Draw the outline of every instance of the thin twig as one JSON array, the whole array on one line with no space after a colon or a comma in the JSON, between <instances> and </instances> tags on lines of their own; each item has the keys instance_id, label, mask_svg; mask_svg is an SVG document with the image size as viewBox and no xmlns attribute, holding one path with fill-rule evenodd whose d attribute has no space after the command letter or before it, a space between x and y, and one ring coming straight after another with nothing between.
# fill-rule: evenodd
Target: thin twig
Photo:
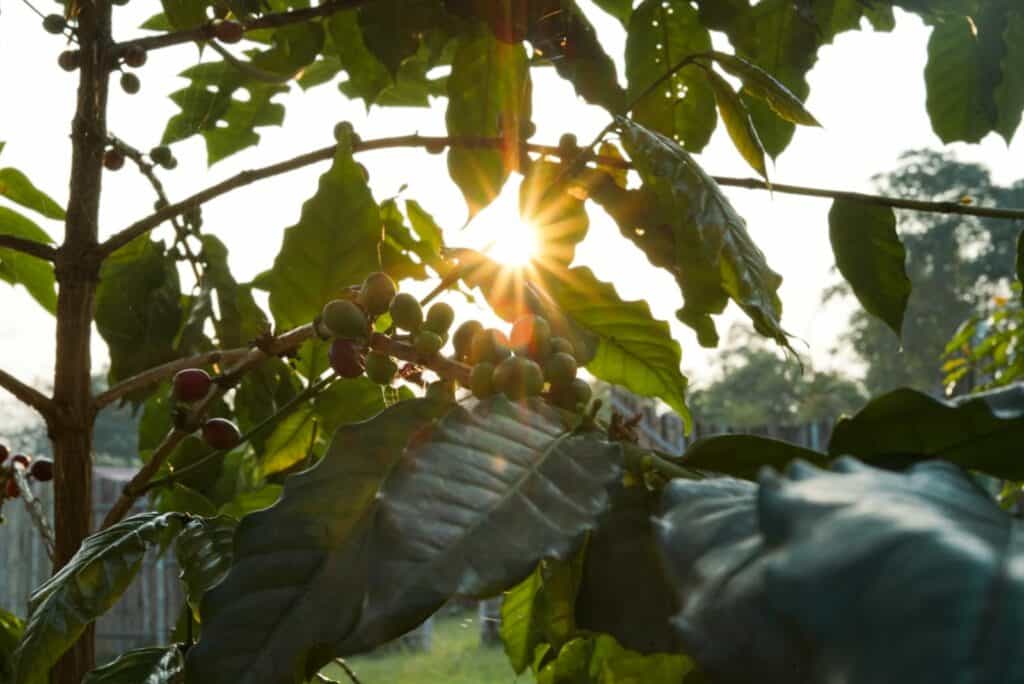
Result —
<instances>
[{"instance_id":1,"label":"thin twig","mask_svg":"<svg viewBox=\"0 0 1024 684\"><path fill-rule=\"evenodd\" d=\"M52 527L40 501L33 495L26 473L26 468L16 461L12 473L28 513L40 534L43 538L48 556L51 562L55 559L55 535Z\"/></svg>"},{"instance_id":2,"label":"thin twig","mask_svg":"<svg viewBox=\"0 0 1024 684\"><path fill-rule=\"evenodd\" d=\"M18 237L13 235L0 233L0 248L5 248L10 249L51 262L55 261L57 256L57 251L54 247L38 242Z\"/></svg>"},{"instance_id":3,"label":"thin twig","mask_svg":"<svg viewBox=\"0 0 1024 684\"><path fill-rule=\"evenodd\" d=\"M6 390L23 403L33 408L44 417L51 418L56 415L56 405L51 398L47 397L37 390L27 385L0 368L0 387Z\"/></svg>"}]
</instances>

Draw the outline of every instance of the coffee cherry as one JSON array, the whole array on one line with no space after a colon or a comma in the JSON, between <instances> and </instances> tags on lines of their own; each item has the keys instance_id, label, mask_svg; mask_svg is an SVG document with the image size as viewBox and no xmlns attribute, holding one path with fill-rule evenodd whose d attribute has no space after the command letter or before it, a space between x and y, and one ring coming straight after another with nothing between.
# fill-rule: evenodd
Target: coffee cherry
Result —
<instances>
[{"instance_id":1,"label":"coffee cherry","mask_svg":"<svg viewBox=\"0 0 1024 684\"><path fill-rule=\"evenodd\" d=\"M375 383L380 385L389 386L393 381L398 369L396 364L387 354L377 351L371 351L366 357L365 364L366 374L369 379Z\"/></svg>"},{"instance_id":2,"label":"coffee cherry","mask_svg":"<svg viewBox=\"0 0 1024 684\"><path fill-rule=\"evenodd\" d=\"M494 390L493 377L495 369L494 365L485 361L474 366L471 372L470 379L470 389L477 398L483 399L489 397L494 394Z\"/></svg>"},{"instance_id":3,"label":"coffee cherry","mask_svg":"<svg viewBox=\"0 0 1024 684\"><path fill-rule=\"evenodd\" d=\"M428 385L426 391L426 397L430 399L451 403L455 402L455 382L451 380L439 380Z\"/></svg>"},{"instance_id":4,"label":"coffee cherry","mask_svg":"<svg viewBox=\"0 0 1024 684\"><path fill-rule=\"evenodd\" d=\"M472 319L461 324L456 330L453 336L453 342L456 360L464 360L469 356L472 342L475 335L483 330L483 325L478 321Z\"/></svg>"},{"instance_id":5,"label":"coffee cherry","mask_svg":"<svg viewBox=\"0 0 1024 684\"><path fill-rule=\"evenodd\" d=\"M377 272L369 275L364 281L359 296L359 302L371 316L378 316L389 310L389 306L396 295L397 288L392 278L385 273Z\"/></svg>"},{"instance_id":6,"label":"coffee cherry","mask_svg":"<svg viewBox=\"0 0 1024 684\"><path fill-rule=\"evenodd\" d=\"M103 164L105 168L111 171L116 171L122 168L124 164L125 158L122 152L115 148L110 148L104 153Z\"/></svg>"},{"instance_id":7,"label":"coffee cherry","mask_svg":"<svg viewBox=\"0 0 1024 684\"><path fill-rule=\"evenodd\" d=\"M221 42L228 44L238 43L244 36L245 31L243 26L237 22L231 21L217 20L212 23L214 37Z\"/></svg>"},{"instance_id":8,"label":"coffee cherry","mask_svg":"<svg viewBox=\"0 0 1024 684\"><path fill-rule=\"evenodd\" d=\"M79 68L80 64L80 52L76 50L68 50L61 53L58 58L58 65L65 71L70 72Z\"/></svg>"},{"instance_id":9,"label":"coffee cherry","mask_svg":"<svg viewBox=\"0 0 1024 684\"><path fill-rule=\"evenodd\" d=\"M431 306L427 313L425 327L441 336L446 336L454 320L455 313L451 306L443 302L437 302Z\"/></svg>"},{"instance_id":10,"label":"coffee cherry","mask_svg":"<svg viewBox=\"0 0 1024 684\"><path fill-rule=\"evenodd\" d=\"M575 349L573 344L568 339L561 337L551 337L551 350L552 354L561 353L565 353L575 357Z\"/></svg>"},{"instance_id":11,"label":"coffee cherry","mask_svg":"<svg viewBox=\"0 0 1024 684\"><path fill-rule=\"evenodd\" d=\"M414 341L414 345L417 352L420 356L427 358L431 357L437 354L443 346L445 341L443 337L434 332L425 329L419 331L416 335Z\"/></svg>"},{"instance_id":12,"label":"coffee cherry","mask_svg":"<svg viewBox=\"0 0 1024 684\"><path fill-rule=\"evenodd\" d=\"M57 14L50 14L45 17L43 21L43 27L48 33L55 34L61 34L66 29L67 25L65 18L61 15Z\"/></svg>"},{"instance_id":13,"label":"coffee cherry","mask_svg":"<svg viewBox=\"0 0 1024 684\"><path fill-rule=\"evenodd\" d=\"M393 323L398 328L412 332L418 331L423 323L423 311L417 299L409 293L398 293L391 301L389 308Z\"/></svg>"},{"instance_id":14,"label":"coffee cherry","mask_svg":"<svg viewBox=\"0 0 1024 684\"><path fill-rule=\"evenodd\" d=\"M53 479L54 471L54 467L53 462L47 459L41 459L32 463L30 470L30 474L36 481L43 482L48 482Z\"/></svg>"},{"instance_id":15,"label":"coffee cherry","mask_svg":"<svg viewBox=\"0 0 1024 684\"><path fill-rule=\"evenodd\" d=\"M474 336L470 346L469 363L474 364L486 361L497 365L510 356L511 352L508 338L500 331L496 329L486 329L480 331Z\"/></svg>"},{"instance_id":16,"label":"coffee cherry","mask_svg":"<svg viewBox=\"0 0 1024 684\"><path fill-rule=\"evenodd\" d=\"M123 57L125 64L133 68L137 68L141 67L146 63L148 55L145 49L137 45L131 45L126 48Z\"/></svg>"},{"instance_id":17,"label":"coffee cherry","mask_svg":"<svg viewBox=\"0 0 1024 684\"><path fill-rule=\"evenodd\" d=\"M15 480L13 478L7 480L5 488L5 493L7 498L17 498L20 494L20 490Z\"/></svg>"},{"instance_id":18,"label":"coffee cherry","mask_svg":"<svg viewBox=\"0 0 1024 684\"><path fill-rule=\"evenodd\" d=\"M140 79L133 73L126 72L121 75L120 80L120 85L123 91L128 94L134 94L138 93L141 87Z\"/></svg>"},{"instance_id":19,"label":"coffee cherry","mask_svg":"<svg viewBox=\"0 0 1024 684\"><path fill-rule=\"evenodd\" d=\"M6 461L10 454L8 447L5 445L0 444L0 465Z\"/></svg>"},{"instance_id":20,"label":"coffee cherry","mask_svg":"<svg viewBox=\"0 0 1024 684\"><path fill-rule=\"evenodd\" d=\"M329 359L331 367L342 378L353 378L361 376L364 371L364 362L357 347L350 340L342 339L335 339L329 351Z\"/></svg>"},{"instance_id":21,"label":"coffee cherry","mask_svg":"<svg viewBox=\"0 0 1024 684\"><path fill-rule=\"evenodd\" d=\"M203 438L210 447L219 450L225 450L232 449L237 446L241 441L241 433L235 424L229 420L222 418L213 418L206 421L202 428L202 434Z\"/></svg>"},{"instance_id":22,"label":"coffee cherry","mask_svg":"<svg viewBox=\"0 0 1024 684\"><path fill-rule=\"evenodd\" d=\"M530 359L522 357L510 357L496 367L493 378L494 390L503 393L511 399L516 400L540 394L543 387L543 373L539 365Z\"/></svg>"},{"instance_id":23,"label":"coffee cherry","mask_svg":"<svg viewBox=\"0 0 1024 684\"><path fill-rule=\"evenodd\" d=\"M575 358L569 354L563 352L559 352L551 355L545 363L544 368L544 374L545 378L554 387L564 387L569 386L576 377L578 367Z\"/></svg>"},{"instance_id":24,"label":"coffee cherry","mask_svg":"<svg viewBox=\"0 0 1024 684\"><path fill-rule=\"evenodd\" d=\"M32 459L28 456L23 454L15 454L12 459L12 465L19 464L24 468L28 468Z\"/></svg>"},{"instance_id":25,"label":"coffee cherry","mask_svg":"<svg viewBox=\"0 0 1024 684\"><path fill-rule=\"evenodd\" d=\"M578 377L577 379L573 380L570 387L572 389L577 406L582 404L584 406L590 402L592 395L592 388L586 381Z\"/></svg>"},{"instance_id":26,"label":"coffee cherry","mask_svg":"<svg viewBox=\"0 0 1024 684\"><path fill-rule=\"evenodd\" d=\"M156 164L166 169L173 169L177 164L177 162L168 146L161 145L151 149L149 155L152 161Z\"/></svg>"},{"instance_id":27,"label":"coffee cherry","mask_svg":"<svg viewBox=\"0 0 1024 684\"><path fill-rule=\"evenodd\" d=\"M519 318L514 324L510 335L512 347L517 354L537 360L543 360L550 354L551 348L550 340L551 336L550 326L544 318L534 315L527 315Z\"/></svg>"},{"instance_id":28,"label":"coffee cherry","mask_svg":"<svg viewBox=\"0 0 1024 684\"><path fill-rule=\"evenodd\" d=\"M204 398L208 393L212 384L211 378L207 372L201 369L191 368L182 370L176 373L172 382L172 395L175 400L182 402L193 402Z\"/></svg>"},{"instance_id":29,"label":"coffee cherry","mask_svg":"<svg viewBox=\"0 0 1024 684\"><path fill-rule=\"evenodd\" d=\"M335 338L352 340L368 338L369 332L369 323L365 313L357 304L349 300L336 299L329 302L324 306L321 316L323 324Z\"/></svg>"}]
</instances>

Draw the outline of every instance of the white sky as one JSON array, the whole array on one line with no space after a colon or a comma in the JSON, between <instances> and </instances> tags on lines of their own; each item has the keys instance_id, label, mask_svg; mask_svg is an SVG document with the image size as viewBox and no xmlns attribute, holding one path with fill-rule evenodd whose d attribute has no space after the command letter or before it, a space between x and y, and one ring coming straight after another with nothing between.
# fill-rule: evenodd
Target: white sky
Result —
<instances>
[{"instance_id":1,"label":"white sky","mask_svg":"<svg viewBox=\"0 0 1024 684\"><path fill-rule=\"evenodd\" d=\"M914 15L901 14L893 33L848 32L820 52L818 65L810 74L812 90L808 106L825 128L800 130L771 173L778 182L870 191L870 176L894 168L900 152L913 147L941 147L926 118L923 72L928 31ZM0 139L7 142L0 165L18 167L60 203L66 202L70 148L68 142L77 75L63 73L55 65L64 40L44 33L37 18L22 2L7 0L0 16L0 83L5 94L0 113ZM833 263L827 233L829 201L725 188L771 264L783 277L784 327L807 342L815 366L844 365L828 355L848 310L818 304ZM444 103L431 109L373 109L368 115L360 103L346 101L331 84L281 100L288 106L284 128L260 128L261 143L207 170L203 142L198 136L174 146L179 169L161 174L173 201L244 169L267 164L331 143L334 123L349 119L363 139L412 133L443 134ZM231 266L242 281L270 266L281 242L282 229L296 222L302 201L313 193L324 164L239 190L204 208L205 230L219 235L231 249ZM459 190L448 179L443 156L401 150L361 154L378 201L394 194L402 183L410 184L405 196L419 200L447 229L450 245L478 246L488 240L486 224L456 233L466 216ZM142 92L129 97L112 83L110 131L144 151L158 143L165 122L177 109L165 96L185 83L174 75L196 61L199 52L190 45L155 52L141 71ZM648 299L656 316L670 321L682 301L671 278L650 266L604 215L593 210L590 233L577 258L616 285L624 299ZM54 364L54 321L21 290L0 284L0 366L26 380L47 384ZM552 70L534 71L534 119L538 128L534 141L553 144L568 130L587 141L608 121L604 111L582 104ZM151 212L154 195L129 162L121 172L105 174L101 224L102 238ZM954 145L961 159L986 163L1001 184L1022 177L1023 134L1010 149L992 134L981 145ZM712 174L752 176L719 126L712 143L698 159ZM709 356L685 327L673 321L673 330L683 347L683 369L695 379L707 378ZM135 29L158 3L134 2L115 10L118 40L142 34ZM596 11L591 13L611 55L621 55L625 36L616 22ZM105 364L107 350L96 334L93 352L97 365ZM722 335L739 315L733 307L718 324ZM41 219L41 224L59 241L61 225ZM502 205L513 210L515 197L509 195ZM38 0L44 13L56 6Z\"/></svg>"}]
</instances>

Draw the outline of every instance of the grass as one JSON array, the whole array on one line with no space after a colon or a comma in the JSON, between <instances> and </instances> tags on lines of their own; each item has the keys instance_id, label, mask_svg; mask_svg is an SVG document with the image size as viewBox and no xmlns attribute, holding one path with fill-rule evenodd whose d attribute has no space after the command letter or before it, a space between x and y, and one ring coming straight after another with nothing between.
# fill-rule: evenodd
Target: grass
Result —
<instances>
[{"instance_id":1,"label":"grass","mask_svg":"<svg viewBox=\"0 0 1024 684\"><path fill-rule=\"evenodd\" d=\"M475 612L435 617L432 649L428 652L414 652L396 647L387 648L383 652L346 659L363 684L511 684L531 684L532 678L528 673L518 677L510 666L501 645L485 646L480 643L479 626ZM331 665L322 673L344 684L350 684L346 675L339 667Z\"/></svg>"}]
</instances>

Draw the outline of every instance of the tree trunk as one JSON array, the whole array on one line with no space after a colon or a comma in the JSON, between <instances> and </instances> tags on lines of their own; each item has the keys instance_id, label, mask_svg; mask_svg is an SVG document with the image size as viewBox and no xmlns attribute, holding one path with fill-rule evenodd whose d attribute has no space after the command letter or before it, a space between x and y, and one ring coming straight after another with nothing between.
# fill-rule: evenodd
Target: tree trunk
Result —
<instances>
[{"instance_id":1,"label":"tree trunk","mask_svg":"<svg viewBox=\"0 0 1024 684\"><path fill-rule=\"evenodd\" d=\"M98 240L99 207L104 153L106 145L106 112L109 75L110 0L80 0L77 32L81 54L81 67L76 111L72 125L72 159L69 198L64 239L56 261L58 291L54 397L58 413L49 426L55 461L55 571L68 562L90 531L92 514L92 467L91 456L93 425L90 342L95 293L98 282L99 263L94 253ZM90 627L54 668L53 681L57 684L78 684L95 665L94 634Z\"/></svg>"}]
</instances>

